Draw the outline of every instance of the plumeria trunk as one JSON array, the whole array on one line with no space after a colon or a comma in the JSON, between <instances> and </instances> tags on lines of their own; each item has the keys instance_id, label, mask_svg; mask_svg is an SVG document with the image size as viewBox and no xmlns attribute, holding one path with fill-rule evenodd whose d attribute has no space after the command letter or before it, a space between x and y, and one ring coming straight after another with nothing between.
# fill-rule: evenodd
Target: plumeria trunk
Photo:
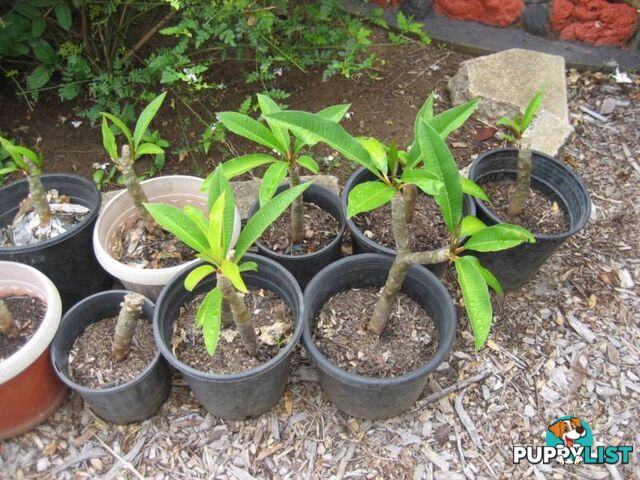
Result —
<instances>
[{"instance_id":1,"label":"plumeria trunk","mask_svg":"<svg viewBox=\"0 0 640 480\"><path fill-rule=\"evenodd\" d=\"M11 313L3 300L0 299L0 333L1 333L9 337L16 337L18 333L18 328L16 323Z\"/></svg>"},{"instance_id":2,"label":"plumeria trunk","mask_svg":"<svg viewBox=\"0 0 640 480\"><path fill-rule=\"evenodd\" d=\"M28 165L29 172L27 176L30 194L33 206L39 218L41 225L49 225L51 218L51 211L45 190L41 181L39 170L30 159L23 157L24 162Z\"/></svg>"},{"instance_id":3,"label":"plumeria trunk","mask_svg":"<svg viewBox=\"0 0 640 480\"><path fill-rule=\"evenodd\" d=\"M139 318L141 314L144 303L144 297L136 293L130 293L125 295L117 321L112 348L113 355L116 361L122 361L128 357L130 350L132 341Z\"/></svg>"},{"instance_id":4,"label":"plumeria trunk","mask_svg":"<svg viewBox=\"0 0 640 480\"><path fill-rule=\"evenodd\" d=\"M223 297L223 302L228 302L231 310L234 323L246 350L252 356L256 356L258 343L255 329L252 323L250 314L244 302L242 295L238 293L229 280L223 275L219 273L217 276L217 282Z\"/></svg>"},{"instance_id":5,"label":"plumeria trunk","mask_svg":"<svg viewBox=\"0 0 640 480\"><path fill-rule=\"evenodd\" d=\"M140 184L133 167L133 161L130 150L129 145L123 145L121 151L121 157L116 161L117 169L121 172L124 184L137 210L140 217L143 221L148 230L152 230L156 228L156 224L147 210L144 208L143 204L148 202L146 195Z\"/></svg>"},{"instance_id":6,"label":"plumeria trunk","mask_svg":"<svg viewBox=\"0 0 640 480\"><path fill-rule=\"evenodd\" d=\"M291 226L292 244L296 245L302 243L304 239L304 208L303 195L299 195L293 202L291 206ZM300 184L299 168L297 164L293 164L290 169L290 185L292 189Z\"/></svg>"},{"instance_id":7,"label":"plumeria trunk","mask_svg":"<svg viewBox=\"0 0 640 480\"><path fill-rule=\"evenodd\" d=\"M417 189L415 185L406 185L402 191L405 203L405 217L407 223L412 223L414 218L414 214L416 206L417 196Z\"/></svg>"},{"instance_id":8,"label":"plumeria trunk","mask_svg":"<svg viewBox=\"0 0 640 480\"><path fill-rule=\"evenodd\" d=\"M516 217L522 213L529 193L532 165L532 151L529 149L524 149L520 148L518 152L516 190L511 200L509 207L509 214Z\"/></svg>"},{"instance_id":9,"label":"plumeria trunk","mask_svg":"<svg viewBox=\"0 0 640 480\"><path fill-rule=\"evenodd\" d=\"M233 322L233 316L229 302L223 298L221 308L221 324L224 326L230 326Z\"/></svg>"},{"instance_id":10,"label":"plumeria trunk","mask_svg":"<svg viewBox=\"0 0 640 480\"><path fill-rule=\"evenodd\" d=\"M389 272L385 285L382 290L376 303L373 314L368 325L368 329L377 335L381 335L391 315L392 310L396 302L405 278L411 265L416 264L434 264L448 260L448 248L425 252L410 252L407 223L407 207L403 194L397 193L392 200L392 221L395 244L397 253Z\"/></svg>"}]
</instances>

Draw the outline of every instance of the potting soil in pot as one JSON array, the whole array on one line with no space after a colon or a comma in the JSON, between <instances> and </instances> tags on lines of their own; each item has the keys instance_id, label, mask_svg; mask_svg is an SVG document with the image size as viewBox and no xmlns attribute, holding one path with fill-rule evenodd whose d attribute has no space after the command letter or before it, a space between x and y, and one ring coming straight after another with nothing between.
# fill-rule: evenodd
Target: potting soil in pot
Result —
<instances>
[{"instance_id":1,"label":"potting soil in pot","mask_svg":"<svg viewBox=\"0 0 640 480\"><path fill-rule=\"evenodd\" d=\"M416 196L416 204L413 221L408 224L409 236L409 246L412 251L426 251L440 248L446 245L449 237L447 227L436 203L431 197L418 192ZM391 206L389 202L380 208L355 216L353 220L357 227L370 239L386 247L395 249L395 243L393 235Z\"/></svg>"},{"instance_id":2,"label":"potting soil in pot","mask_svg":"<svg viewBox=\"0 0 640 480\"><path fill-rule=\"evenodd\" d=\"M21 348L35 333L39 327L44 317L46 310L46 306L44 302L37 298L29 296L8 296L2 298L17 326L17 334L14 336L10 336L0 333L0 362L10 356Z\"/></svg>"},{"instance_id":3,"label":"potting soil in pot","mask_svg":"<svg viewBox=\"0 0 640 480\"><path fill-rule=\"evenodd\" d=\"M517 216L513 216L508 213L510 201L516 190L516 184L514 180L500 175L493 175L482 178L479 183L492 202L490 207L497 216L505 222L519 225L536 234L547 235L559 234L567 231L570 227L569 220L565 211L558 203L535 188L530 188L523 212Z\"/></svg>"},{"instance_id":4,"label":"potting soil in pot","mask_svg":"<svg viewBox=\"0 0 640 480\"><path fill-rule=\"evenodd\" d=\"M174 236L159 227L149 231L143 221L139 219L132 225L124 225L116 237L116 241L111 247L111 255L117 260L127 265L142 268L150 269L169 268L186 262L196 258L196 253Z\"/></svg>"},{"instance_id":5,"label":"potting soil in pot","mask_svg":"<svg viewBox=\"0 0 640 480\"><path fill-rule=\"evenodd\" d=\"M175 326L171 343L174 354L181 362L201 371L218 374L229 374L242 372L255 368L273 358L289 341L293 332L293 319L291 309L279 296L269 290L249 288L249 292L244 298L258 336L258 356L254 357L248 354L233 323L222 325L220 336L215 354L211 358L207 353L202 332L195 324L196 313L206 294L199 295L183 306Z\"/></svg>"},{"instance_id":6,"label":"potting soil in pot","mask_svg":"<svg viewBox=\"0 0 640 480\"><path fill-rule=\"evenodd\" d=\"M118 317L111 317L91 324L85 330L75 341L69 355L69 375L76 383L89 388L103 388L116 386L127 382L137 377L139 373L145 370L155 357L157 349L154 339L151 322L141 317L137 323L128 357L119 362L114 359L112 351L112 343Z\"/></svg>"},{"instance_id":7,"label":"potting soil in pot","mask_svg":"<svg viewBox=\"0 0 640 480\"><path fill-rule=\"evenodd\" d=\"M395 305L390 318L380 338L366 329L381 291L377 288L369 287L344 291L333 296L325 303L316 320L314 335L314 340L319 350L336 366L353 373L375 377L392 377L404 375L427 363L437 350L437 333L434 323L421 306L405 294L401 293Z\"/></svg>"},{"instance_id":8,"label":"potting soil in pot","mask_svg":"<svg viewBox=\"0 0 640 480\"><path fill-rule=\"evenodd\" d=\"M42 225L39 217L35 211L30 196L22 201L12 224L0 228L0 246L4 247L21 246L33 244L56 237L66 232L82 221L83 218L89 214L89 209L81 205L71 203L70 198L61 194L56 190L51 190L46 193L51 212L51 219L48 225Z\"/></svg>"},{"instance_id":9,"label":"potting soil in pot","mask_svg":"<svg viewBox=\"0 0 640 480\"><path fill-rule=\"evenodd\" d=\"M340 232L339 222L329 213L313 203L304 203L304 239L301 245L293 245L291 241L291 208L287 209L265 232L261 238L261 242L275 252L290 255L301 255L315 252L327 246Z\"/></svg>"}]
</instances>

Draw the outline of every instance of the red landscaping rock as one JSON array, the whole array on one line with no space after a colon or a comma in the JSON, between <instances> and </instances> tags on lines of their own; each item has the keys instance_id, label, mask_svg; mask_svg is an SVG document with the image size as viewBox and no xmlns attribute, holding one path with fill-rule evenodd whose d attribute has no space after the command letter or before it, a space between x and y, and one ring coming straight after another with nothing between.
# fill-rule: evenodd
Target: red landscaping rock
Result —
<instances>
[{"instance_id":1,"label":"red landscaping rock","mask_svg":"<svg viewBox=\"0 0 640 480\"><path fill-rule=\"evenodd\" d=\"M524 0L436 0L435 3L437 12L452 18L460 20L472 20L491 25L500 26L507 26L513 24L521 14L524 7Z\"/></svg>"},{"instance_id":2,"label":"red landscaping rock","mask_svg":"<svg viewBox=\"0 0 640 480\"><path fill-rule=\"evenodd\" d=\"M552 5L550 19L553 29L560 34L560 38L564 40L578 40L595 45L623 45L632 37L636 30L638 19L637 11L632 7L624 3L613 3L603 0L553 0Z\"/></svg>"}]
</instances>

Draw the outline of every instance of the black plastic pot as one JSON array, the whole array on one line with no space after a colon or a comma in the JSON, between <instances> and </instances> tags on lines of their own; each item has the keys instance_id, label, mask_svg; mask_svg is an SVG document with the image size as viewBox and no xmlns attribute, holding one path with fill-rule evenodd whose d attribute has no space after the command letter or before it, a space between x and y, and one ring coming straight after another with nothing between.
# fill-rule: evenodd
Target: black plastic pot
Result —
<instances>
[{"instance_id":1,"label":"black plastic pot","mask_svg":"<svg viewBox=\"0 0 640 480\"><path fill-rule=\"evenodd\" d=\"M278 263L260 255L246 254L244 260L258 263L258 271L243 272L242 276L247 286L266 289L276 293L291 307L294 323L294 331L289 343L280 350L276 356L258 367L247 371L234 374L216 374L200 371L185 364L176 358L172 352L171 341L174 323L178 317L180 308L196 296L213 288L216 283L215 276L206 277L192 293L185 290L183 283L189 272L202 264L197 264L174 277L163 289L158 300L154 318L154 336L162 354L172 366L181 372L198 401L213 415L230 420L238 420L257 416L271 409L280 399L286 387L289 375L291 355L302 334L303 301L300 287L290 273Z\"/></svg>"},{"instance_id":2,"label":"black plastic pot","mask_svg":"<svg viewBox=\"0 0 640 480\"><path fill-rule=\"evenodd\" d=\"M339 222L339 234L325 247L315 252L302 255L288 255L275 252L259 241L255 243L259 253L279 263L291 272L303 289L315 274L326 266L340 258L341 254L341 245L346 223L338 196L329 189L313 184L303 192L303 201L315 204L333 216ZM255 201L249 212L249 218L259 209L259 203ZM276 194L289 188L289 184L283 184L278 189Z\"/></svg>"},{"instance_id":3,"label":"black plastic pot","mask_svg":"<svg viewBox=\"0 0 640 480\"><path fill-rule=\"evenodd\" d=\"M318 313L329 298L339 292L354 288L383 287L394 258L377 254L360 254L339 260L319 272L306 288L304 298L305 305L303 343L309 355L320 371L320 384L325 394L336 407L346 413L360 418L375 419L389 418L400 414L411 407L421 394L430 374L444 361L451 349L456 335L456 316L452 298L442 283L432 272L421 266L411 267L402 287L402 291L420 304L434 321L438 334L438 349L428 363L403 376L387 378L375 378L351 373L334 365L317 348L313 339L313 330Z\"/></svg>"},{"instance_id":4,"label":"black plastic pot","mask_svg":"<svg viewBox=\"0 0 640 480\"><path fill-rule=\"evenodd\" d=\"M536 244L523 244L505 251L479 254L474 253L497 277L505 290L518 288L534 277L540 268L562 243L585 227L590 217L591 202L588 191L577 175L562 163L541 152L534 152L532 160L532 170L531 185L556 202L568 216L570 225L569 231L553 235L540 235L534 232ZM506 148L487 152L480 156L473 164L468 178L478 183L496 178L516 178L518 149ZM477 206L477 216L489 225L502 223L501 219L481 200L475 199Z\"/></svg>"},{"instance_id":5,"label":"black plastic pot","mask_svg":"<svg viewBox=\"0 0 640 480\"><path fill-rule=\"evenodd\" d=\"M120 385L106 388L90 388L77 384L68 374L69 353L75 341L89 325L110 317L117 316L124 297L129 292L124 290L112 290L93 295L83 300L71 308L64 316L51 346L51 356L54 369L63 382L80 395L96 414L109 422L122 424L141 421L153 416L169 395L171 373L169 367L158 350L153 360L136 378ZM154 304L145 298L143 309L143 317L151 322L154 312Z\"/></svg>"},{"instance_id":6,"label":"black plastic pot","mask_svg":"<svg viewBox=\"0 0 640 480\"><path fill-rule=\"evenodd\" d=\"M108 288L111 279L98 263L94 255L92 245L92 236L93 228L101 206L101 196L93 182L79 176L63 174L50 174L40 176L45 189L56 189L62 194L70 196L73 203L82 205L90 209L90 213L76 226L60 236L33 245L14 247L0 247L0 260L19 262L33 266L49 277L59 290L62 299L63 311L67 309L83 298L91 294ZM28 183L25 178L0 189L0 225L5 226L12 222L18 210L20 202L29 195Z\"/></svg>"},{"instance_id":7,"label":"black plastic pot","mask_svg":"<svg viewBox=\"0 0 640 480\"><path fill-rule=\"evenodd\" d=\"M352 218L347 218L346 222L352 237L354 253L374 253L391 256L396 256L396 250L382 245L369 238L358 228ZM377 179L370 171L363 167L352 174L342 191L341 198L341 202L344 216L347 217L348 196L350 191L359 184ZM464 215L475 215L476 209L472 198L464 194L463 203L463 209ZM426 267L439 277L443 276L447 268L448 262L443 262L438 264L426 265Z\"/></svg>"}]
</instances>

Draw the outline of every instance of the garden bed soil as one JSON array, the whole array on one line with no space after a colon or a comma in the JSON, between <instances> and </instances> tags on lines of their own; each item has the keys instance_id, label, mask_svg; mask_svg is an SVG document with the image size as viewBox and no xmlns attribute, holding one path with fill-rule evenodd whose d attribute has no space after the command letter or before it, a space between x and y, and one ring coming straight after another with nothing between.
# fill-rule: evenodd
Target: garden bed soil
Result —
<instances>
[{"instance_id":1,"label":"garden bed soil","mask_svg":"<svg viewBox=\"0 0 640 480\"><path fill-rule=\"evenodd\" d=\"M222 326L216 351L212 358L208 355L201 329L195 327L195 320L198 309L206 294L198 295L183 307L175 325L171 343L173 352L178 360L200 371L216 374L231 374L240 373L257 367L273 358L290 340L293 329L293 321L291 309L279 296L269 290L249 288L249 292L244 298L258 336L258 350L256 358L248 354L233 323Z\"/></svg>"},{"instance_id":2,"label":"garden bed soil","mask_svg":"<svg viewBox=\"0 0 640 480\"><path fill-rule=\"evenodd\" d=\"M504 222L520 225L535 234L544 235L555 235L563 233L569 230L570 224L568 217L564 209L560 207L558 203L535 188L530 188L523 212L516 216L508 214L509 205L516 189L516 181L500 176L490 176L482 179L481 186L492 202L489 208Z\"/></svg>"},{"instance_id":3,"label":"garden bed soil","mask_svg":"<svg viewBox=\"0 0 640 480\"><path fill-rule=\"evenodd\" d=\"M128 357L119 363L113 359L112 344L118 317L110 317L89 325L85 330L75 341L69 355L69 375L72 380L85 387L95 389L111 387L123 384L136 378L154 359L157 349L154 339L151 322L143 318L139 319L136 327Z\"/></svg>"},{"instance_id":4,"label":"garden bed soil","mask_svg":"<svg viewBox=\"0 0 640 480\"><path fill-rule=\"evenodd\" d=\"M416 199L416 205L413 222L408 224L409 244L411 251L428 251L444 247L448 242L449 234L444 220L436 203L432 198L422 193L418 192ZM395 249L395 243L393 235L391 205L390 203L372 211L360 214L354 218L354 222L364 235L377 243L389 248Z\"/></svg>"},{"instance_id":5,"label":"garden bed soil","mask_svg":"<svg viewBox=\"0 0 640 480\"><path fill-rule=\"evenodd\" d=\"M46 313L46 304L41 300L37 298L25 295L16 295L2 298L18 327L19 332L16 337L9 337L0 333L0 362L10 356L24 346L36 332L40 325Z\"/></svg>"},{"instance_id":6,"label":"garden bed soil","mask_svg":"<svg viewBox=\"0 0 640 480\"><path fill-rule=\"evenodd\" d=\"M287 209L263 234L260 241L267 247L275 252L287 255L301 255L314 253L328 246L338 235L340 231L340 224L332 215L315 204L304 202L304 238L302 244L292 245L291 240L291 208Z\"/></svg>"},{"instance_id":7,"label":"garden bed soil","mask_svg":"<svg viewBox=\"0 0 640 480\"><path fill-rule=\"evenodd\" d=\"M111 255L120 262L127 265L148 269L170 268L192 260L196 258L196 253L173 235L160 227L150 232L139 218L133 226L124 225L118 235L117 240L111 247Z\"/></svg>"},{"instance_id":8,"label":"garden bed soil","mask_svg":"<svg viewBox=\"0 0 640 480\"><path fill-rule=\"evenodd\" d=\"M345 290L333 296L324 305L317 318L314 339L320 351L335 365L350 372L373 377L394 377L403 375L415 370L429 361L437 350L437 334L434 323L421 306L405 294L401 293L394 307L389 321L380 338L368 331L367 326L379 296L379 288L369 288Z\"/></svg>"}]
</instances>

